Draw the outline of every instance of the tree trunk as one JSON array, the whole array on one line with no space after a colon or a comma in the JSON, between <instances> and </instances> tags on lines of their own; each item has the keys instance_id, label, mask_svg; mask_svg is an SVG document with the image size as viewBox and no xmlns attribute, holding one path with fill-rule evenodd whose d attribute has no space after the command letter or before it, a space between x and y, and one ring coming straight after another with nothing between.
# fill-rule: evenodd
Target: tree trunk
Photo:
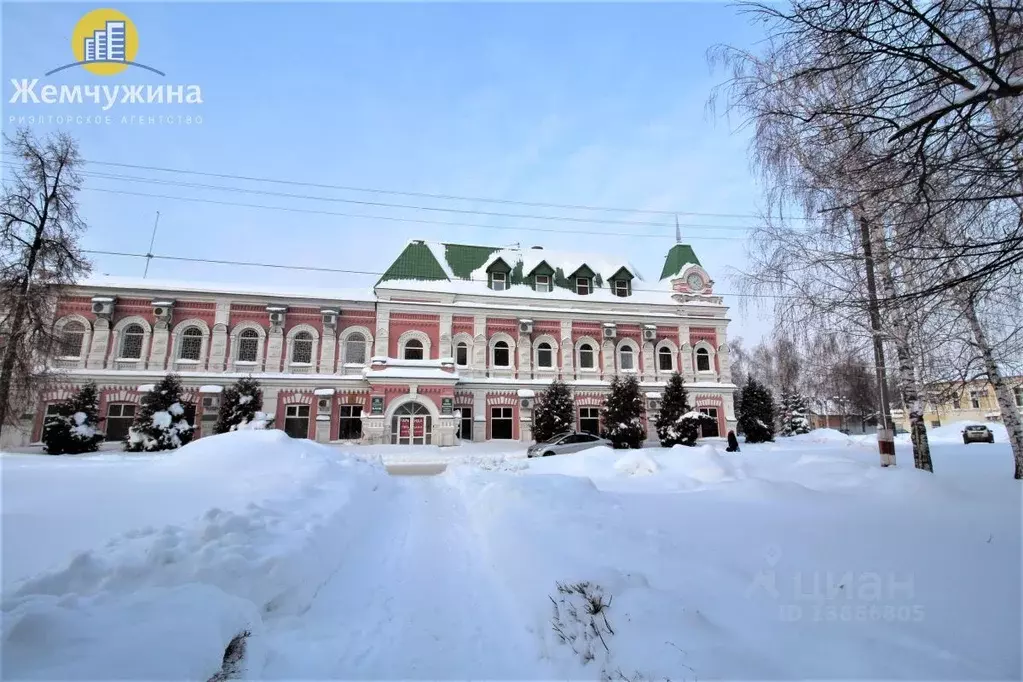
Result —
<instances>
[{"instance_id":1,"label":"tree trunk","mask_svg":"<svg viewBox=\"0 0 1023 682\"><path fill-rule=\"evenodd\" d=\"M976 311L973 298L969 296L964 299L963 310L967 317L978 348L981 354L988 379L994 389L1004 425L1005 424L1014 459L1014 479L1023 480L1023 423L1011 391L1000 371Z\"/></svg>"},{"instance_id":2,"label":"tree trunk","mask_svg":"<svg viewBox=\"0 0 1023 682\"><path fill-rule=\"evenodd\" d=\"M910 429L915 467L929 472L933 472L922 402L909 341L909 331L902 305L898 301L891 265L891 260L883 234L876 234L874 240L877 251L877 266L880 272L882 286L885 298L889 300L888 308L899 366L899 385L903 408L909 412L910 422Z\"/></svg>"},{"instance_id":3,"label":"tree trunk","mask_svg":"<svg viewBox=\"0 0 1023 682\"><path fill-rule=\"evenodd\" d=\"M4 427L7 423L13 385L14 367L18 350L22 341L22 327L24 323L26 304L25 296L23 294L16 306L11 328L11 332L7 342L0 367L0 435L2 435Z\"/></svg>"}]
</instances>

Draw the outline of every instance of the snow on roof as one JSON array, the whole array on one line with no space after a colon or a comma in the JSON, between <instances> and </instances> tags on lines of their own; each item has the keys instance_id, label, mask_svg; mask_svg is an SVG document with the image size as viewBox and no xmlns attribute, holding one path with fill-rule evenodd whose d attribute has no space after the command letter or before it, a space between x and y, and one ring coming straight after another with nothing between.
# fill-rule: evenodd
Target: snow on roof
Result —
<instances>
[{"instance_id":1,"label":"snow on roof","mask_svg":"<svg viewBox=\"0 0 1023 682\"><path fill-rule=\"evenodd\" d=\"M490 298L521 298L541 300L572 301L583 304L590 303L606 303L629 304L636 303L670 305L679 305L672 297L673 292L669 286L660 286L644 282L641 291L634 287L631 296L624 298L614 295L607 287L595 288L587 295L579 295L574 290L556 287L549 292L535 291L532 287L525 285L510 285L506 290L491 290L485 281L455 279L451 281L435 280L394 279L380 282L377 286L377 290L392 290L484 295ZM720 304L707 304L720 308ZM697 303L685 303L689 305Z\"/></svg>"},{"instance_id":2,"label":"snow on roof","mask_svg":"<svg viewBox=\"0 0 1023 682\"><path fill-rule=\"evenodd\" d=\"M297 298L323 300L356 301L375 301L372 289L319 289L303 287L283 286L275 283L257 284L223 283L146 279L135 277L96 276L88 278L74 285L81 288L98 288L154 291L163 293L169 291L208 294L226 294L259 296L270 298Z\"/></svg>"},{"instance_id":3,"label":"snow on roof","mask_svg":"<svg viewBox=\"0 0 1023 682\"><path fill-rule=\"evenodd\" d=\"M219 385L204 385L200 386L198 390L200 394L218 394L223 392L224 387Z\"/></svg>"},{"instance_id":4,"label":"snow on roof","mask_svg":"<svg viewBox=\"0 0 1023 682\"><path fill-rule=\"evenodd\" d=\"M584 265L588 266L592 271L607 281L624 266L637 280L644 280L639 271L630 261L609 255L580 252L574 252L527 248L505 248L496 251L490 255L480 268L472 272L470 279L486 281L488 268L499 259L503 260L508 266L514 269L517 263L521 262L523 275L527 275L544 261L552 268L556 270L560 268L567 278Z\"/></svg>"},{"instance_id":5,"label":"snow on roof","mask_svg":"<svg viewBox=\"0 0 1023 682\"><path fill-rule=\"evenodd\" d=\"M652 391L644 393L646 398L651 399L660 399L661 397L661 393Z\"/></svg>"},{"instance_id":6,"label":"snow on roof","mask_svg":"<svg viewBox=\"0 0 1023 682\"><path fill-rule=\"evenodd\" d=\"M335 392L335 388L319 388L314 390L314 395L319 396L332 396Z\"/></svg>"},{"instance_id":7,"label":"snow on roof","mask_svg":"<svg viewBox=\"0 0 1023 682\"><path fill-rule=\"evenodd\" d=\"M519 398L531 398L535 397L535 392L531 389L519 389L517 393Z\"/></svg>"},{"instance_id":8,"label":"snow on roof","mask_svg":"<svg viewBox=\"0 0 1023 682\"><path fill-rule=\"evenodd\" d=\"M439 379L457 381L459 377L457 373L448 371L439 368L396 366L388 366L383 369L377 370L368 369L364 370L364 377L371 380L382 379Z\"/></svg>"},{"instance_id":9,"label":"snow on roof","mask_svg":"<svg viewBox=\"0 0 1023 682\"><path fill-rule=\"evenodd\" d=\"M135 389L139 392L150 392L155 388L155 384L144 384L139 386Z\"/></svg>"}]
</instances>

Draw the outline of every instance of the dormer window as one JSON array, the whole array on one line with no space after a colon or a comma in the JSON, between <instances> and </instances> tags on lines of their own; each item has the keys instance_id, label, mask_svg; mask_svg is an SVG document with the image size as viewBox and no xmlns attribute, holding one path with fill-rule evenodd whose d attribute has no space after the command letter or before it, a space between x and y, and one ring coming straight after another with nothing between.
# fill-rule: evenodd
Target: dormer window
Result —
<instances>
[{"instance_id":1,"label":"dormer window","mask_svg":"<svg viewBox=\"0 0 1023 682\"><path fill-rule=\"evenodd\" d=\"M590 295L590 282L589 278L583 277L577 277L576 280L576 288L577 294L582 295Z\"/></svg>"},{"instance_id":2,"label":"dormer window","mask_svg":"<svg viewBox=\"0 0 1023 682\"><path fill-rule=\"evenodd\" d=\"M503 272L498 272L496 271L491 273L491 289L497 291L502 291L507 289L507 274Z\"/></svg>"},{"instance_id":3,"label":"dormer window","mask_svg":"<svg viewBox=\"0 0 1023 682\"><path fill-rule=\"evenodd\" d=\"M551 278L547 275L537 275L535 278L535 291L546 293L551 293Z\"/></svg>"},{"instance_id":4,"label":"dormer window","mask_svg":"<svg viewBox=\"0 0 1023 682\"><path fill-rule=\"evenodd\" d=\"M618 279L612 281L611 284L612 293L616 296L623 297L628 297L630 294L630 281Z\"/></svg>"}]
</instances>

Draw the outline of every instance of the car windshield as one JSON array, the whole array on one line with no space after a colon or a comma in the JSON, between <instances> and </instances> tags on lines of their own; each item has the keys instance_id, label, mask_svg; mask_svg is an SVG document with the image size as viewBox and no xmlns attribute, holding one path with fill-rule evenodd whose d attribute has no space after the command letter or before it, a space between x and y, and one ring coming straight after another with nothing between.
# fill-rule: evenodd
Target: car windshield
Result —
<instances>
[{"instance_id":1,"label":"car windshield","mask_svg":"<svg viewBox=\"0 0 1023 682\"><path fill-rule=\"evenodd\" d=\"M565 433L561 433L554 436L545 442L547 444L557 444L567 436L571 434Z\"/></svg>"},{"instance_id":2,"label":"car windshield","mask_svg":"<svg viewBox=\"0 0 1023 682\"><path fill-rule=\"evenodd\" d=\"M987 427L982 425L979 425L975 426L971 426L967 427L967 430L974 431L984 431L988 428Z\"/></svg>"}]
</instances>

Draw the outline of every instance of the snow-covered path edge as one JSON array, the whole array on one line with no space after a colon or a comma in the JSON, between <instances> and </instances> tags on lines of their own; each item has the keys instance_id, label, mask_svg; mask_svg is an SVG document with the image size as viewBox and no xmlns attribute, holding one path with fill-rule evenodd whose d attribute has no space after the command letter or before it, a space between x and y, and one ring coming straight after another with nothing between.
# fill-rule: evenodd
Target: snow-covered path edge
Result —
<instances>
[{"instance_id":1,"label":"snow-covered path edge","mask_svg":"<svg viewBox=\"0 0 1023 682\"><path fill-rule=\"evenodd\" d=\"M301 466L313 465L316 476L299 484L292 495L229 512L213 508L194 523L136 530L115 539L101 549L79 553L65 567L43 573L20 583L4 595L2 629L5 679L208 679L220 670L226 646L240 633L251 632L240 676L261 670L260 634L268 623L307 610L319 591L351 556L347 549L366 533L371 533L375 517L389 506L398 488L380 464L367 463L312 444L297 442L289 453L290 442L265 444L274 448L273 457L299 457Z\"/></svg>"}]
</instances>

